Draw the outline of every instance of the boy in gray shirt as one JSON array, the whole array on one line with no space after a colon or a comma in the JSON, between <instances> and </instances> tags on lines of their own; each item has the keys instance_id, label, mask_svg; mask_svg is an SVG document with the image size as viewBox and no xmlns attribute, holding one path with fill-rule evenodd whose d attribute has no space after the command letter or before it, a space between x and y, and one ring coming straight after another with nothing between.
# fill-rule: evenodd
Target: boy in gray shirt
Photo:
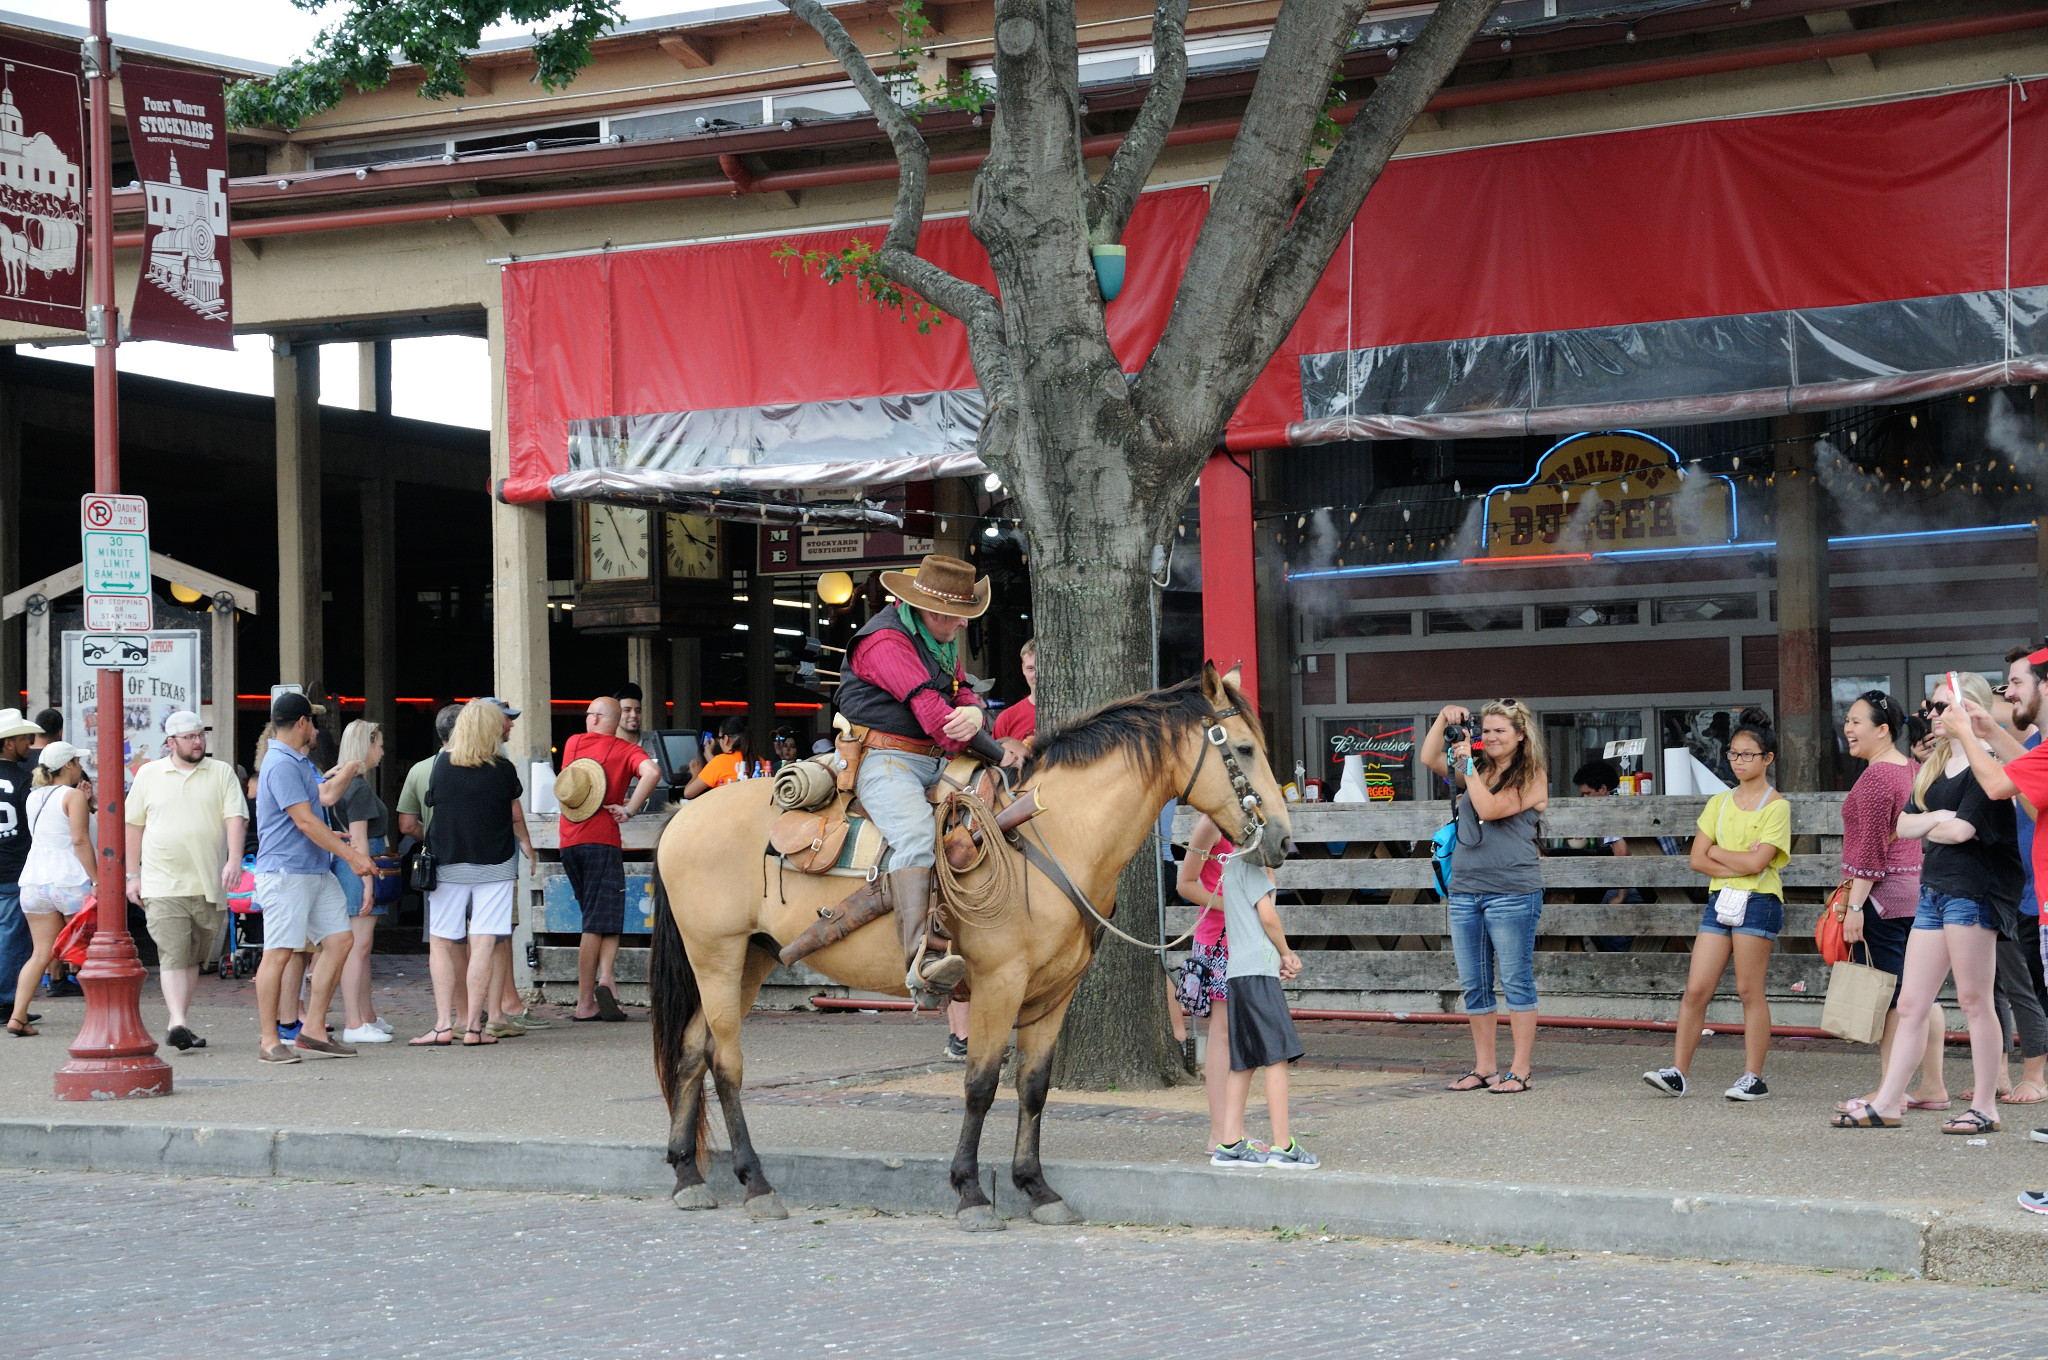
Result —
<instances>
[{"instance_id":1,"label":"boy in gray shirt","mask_svg":"<svg viewBox=\"0 0 2048 1360\"><path fill-rule=\"evenodd\" d=\"M1275 911L1272 873L1243 856L1233 856L1225 866L1220 882L1228 946L1227 987L1230 1066L1224 1110L1226 1140L1211 1151L1212 1166L1316 1168L1319 1160L1290 1136L1288 1120L1288 1064L1304 1055L1280 983L1298 975L1302 962L1289 946ZM1265 1069L1265 1088L1274 1143L1269 1149L1246 1141L1243 1125L1253 1070Z\"/></svg>"}]
</instances>

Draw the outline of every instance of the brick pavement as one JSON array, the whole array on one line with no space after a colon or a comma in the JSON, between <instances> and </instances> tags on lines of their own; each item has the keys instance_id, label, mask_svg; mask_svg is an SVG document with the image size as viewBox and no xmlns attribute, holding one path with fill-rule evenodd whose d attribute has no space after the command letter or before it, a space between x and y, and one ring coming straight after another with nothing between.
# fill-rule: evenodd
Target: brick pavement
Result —
<instances>
[{"instance_id":1,"label":"brick pavement","mask_svg":"<svg viewBox=\"0 0 2048 1360\"><path fill-rule=\"evenodd\" d=\"M664 1201L400 1190L387 1187L0 1171L0 1302L10 1318L8 1353L35 1360L369 1356L759 1357L946 1354L984 1345L1003 1357L1148 1357L1259 1352L1279 1357L1628 1357L2039 1357L2048 1310L2041 1293L1598 1255L1486 1251L1278 1233L1014 1225L1004 1234L969 1238L938 1219L808 1211L782 1224L754 1225L734 1210L683 1216Z\"/></svg>"}]
</instances>

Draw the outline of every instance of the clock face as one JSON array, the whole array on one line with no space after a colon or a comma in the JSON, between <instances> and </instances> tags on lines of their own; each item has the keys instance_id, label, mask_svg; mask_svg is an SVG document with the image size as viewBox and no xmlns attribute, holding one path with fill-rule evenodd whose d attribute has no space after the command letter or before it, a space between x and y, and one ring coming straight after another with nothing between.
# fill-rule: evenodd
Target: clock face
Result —
<instances>
[{"instance_id":1,"label":"clock face","mask_svg":"<svg viewBox=\"0 0 2048 1360\"><path fill-rule=\"evenodd\" d=\"M586 509L587 535L586 580L593 581L645 580L649 573L649 519L647 510L591 503Z\"/></svg>"},{"instance_id":2,"label":"clock face","mask_svg":"<svg viewBox=\"0 0 2048 1360\"><path fill-rule=\"evenodd\" d=\"M670 513L665 517L665 557L667 574L672 577L687 579L717 579L719 575L719 526L716 520L706 517Z\"/></svg>"}]
</instances>

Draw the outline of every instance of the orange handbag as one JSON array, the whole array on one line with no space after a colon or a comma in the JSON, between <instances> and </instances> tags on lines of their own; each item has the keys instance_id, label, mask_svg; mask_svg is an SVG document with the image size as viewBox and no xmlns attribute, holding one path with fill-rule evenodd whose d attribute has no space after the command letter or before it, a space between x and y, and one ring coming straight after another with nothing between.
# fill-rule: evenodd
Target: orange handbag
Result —
<instances>
[{"instance_id":1,"label":"orange handbag","mask_svg":"<svg viewBox=\"0 0 2048 1360\"><path fill-rule=\"evenodd\" d=\"M1818 951L1830 967L1849 958L1849 949L1844 936L1844 919L1849 908L1850 883L1844 881L1833 890L1816 924L1815 939Z\"/></svg>"}]
</instances>

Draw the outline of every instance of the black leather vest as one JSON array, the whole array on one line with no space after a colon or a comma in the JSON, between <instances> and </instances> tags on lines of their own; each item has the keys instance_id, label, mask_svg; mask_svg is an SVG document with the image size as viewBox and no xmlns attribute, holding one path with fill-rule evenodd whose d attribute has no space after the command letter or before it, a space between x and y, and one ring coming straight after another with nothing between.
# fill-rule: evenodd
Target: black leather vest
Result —
<instances>
[{"instance_id":1,"label":"black leather vest","mask_svg":"<svg viewBox=\"0 0 2048 1360\"><path fill-rule=\"evenodd\" d=\"M931 742L932 738L919 721L907 701L898 700L885 689L854 674L849 661L834 701L848 722L912 740ZM892 631L907 636L927 671L927 685L954 706L957 688L956 677L946 674L915 632L903 626L897 607L891 606L880 612L858 631L848 649L849 659L863 638L882 631Z\"/></svg>"}]
</instances>

